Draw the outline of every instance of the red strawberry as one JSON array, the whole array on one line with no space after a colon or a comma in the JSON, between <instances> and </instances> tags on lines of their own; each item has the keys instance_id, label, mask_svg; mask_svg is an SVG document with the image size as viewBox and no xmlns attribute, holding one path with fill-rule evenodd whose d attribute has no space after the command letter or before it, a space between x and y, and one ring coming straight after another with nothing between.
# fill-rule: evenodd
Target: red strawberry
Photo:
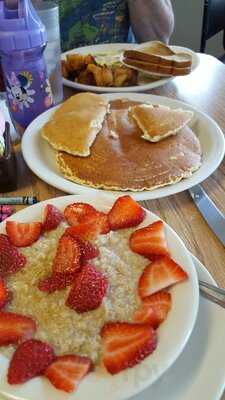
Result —
<instances>
[{"instance_id":1,"label":"red strawberry","mask_svg":"<svg viewBox=\"0 0 225 400\"><path fill-rule=\"evenodd\" d=\"M91 242L87 241L84 241L80 240L81 258L81 264L84 265L91 259L95 258L99 256L99 250L97 247L93 246Z\"/></svg>"},{"instance_id":2,"label":"red strawberry","mask_svg":"<svg viewBox=\"0 0 225 400\"><path fill-rule=\"evenodd\" d=\"M26 262L26 257L20 253L19 253L18 249L11 244L9 239L7 235L0 234L0 276L4 277L10 274L14 274L15 273L25 266Z\"/></svg>"},{"instance_id":3,"label":"red strawberry","mask_svg":"<svg viewBox=\"0 0 225 400\"><path fill-rule=\"evenodd\" d=\"M44 212L44 220L42 230L45 231L50 231L56 229L63 219L64 218L62 214L54 205L49 204L47 205L46 206Z\"/></svg>"},{"instance_id":4,"label":"red strawberry","mask_svg":"<svg viewBox=\"0 0 225 400\"><path fill-rule=\"evenodd\" d=\"M141 298L144 298L153 294L154 293L166 288L172 285L182 281L188 278L187 273L174 261L170 257L166 256L164 257L160 257L145 268L139 280L138 287L138 291Z\"/></svg>"},{"instance_id":5,"label":"red strawberry","mask_svg":"<svg viewBox=\"0 0 225 400\"><path fill-rule=\"evenodd\" d=\"M140 362L154 351L157 345L157 338L156 333L150 325L144 324L135 324L119 322L111 322L113 323L108 323L102 328L101 334L103 341L103 363L110 374L115 374L127 368L131 368Z\"/></svg>"},{"instance_id":6,"label":"red strawberry","mask_svg":"<svg viewBox=\"0 0 225 400\"><path fill-rule=\"evenodd\" d=\"M64 215L68 223L73 226L77 226L81 224L89 224L93 223L93 226L96 226L93 231L97 230L97 236L99 233L104 234L109 233L110 227L109 229L108 217L105 213L97 211L94 207L88 204L84 203L75 203L66 207L64 211ZM89 237L92 239L92 236ZM86 240L86 237L83 238Z\"/></svg>"},{"instance_id":7,"label":"red strawberry","mask_svg":"<svg viewBox=\"0 0 225 400\"><path fill-rule=\"evenodd\" d=\"M60 290L64 289L74 281L74 273L72 274L53 274L47 278L40 280L38 286L39 290L43 292L52 293L56 291L56 290Z\"/></svg>"},{"instance_id":8,"label":"red strawberry","mask_svg":"<svg viewBox=\"0 0 225 400\"><path fill-rule=\"evenodd\" d=\"M88 222L89 218L94 216L95 217L98 212L94 207L88 204L84 203L74 203L69 205L65 208L64 213L65 218L69 224L69 225L73 226L83 222Z\"/></svg>"},{"instance_id":9,"label":"red strawberry","mask_svg":"<svg viewBox=\"0 0 225 400\"><path fill-rule=\"evenodd\" d=\"M83 357L75 355L67 355L61 356L56 358L49 367L45 370L45 375L57 389L70 393L76 390L81 380L91 371L92 367L92 363L90 359L86 357Z\"/></svg>"},{"instance_id":10,"label":"red strawberry","mask_svg":"<svg viewBox=\"0 0 225 400\"><path fill-rule=\"evenodd\" d=\"M1 309L10 301L11 297L11 295L7 288L5 283L3 279L1 277L0 279L0 309Z\"/></svg>"},{"instance_id":11,"label":"red strawberry","mask_svg":"<svg viewBox=\"0 0 225 400\"><path fill-rule=\"evenodd\" d=\"M25 382L31 379L44 373L47 367L51 364L55 357L53 349L47 344L39 340L31 339L19 345L14 354L10 362L8 373L8 384L20 384Z\"/></svg>"},{"instance_id":12,"label":"red strawberry","mask_svg":"<svg viewBox=\"0 0 225 400\"><path fill-rule=\"evenodd\" d=\"M99 215L98 217L88 222L81 223L75 226L70 227L66 229L65 233L74 237L78 237L77 236L83 240L93 240L97 238L99 234L104 233L108 233L107 222L106 218L108 218L104 215Z\"/></svg>"},{"instance_id":13,"label":"red strawberry","mask_svg":"<svg viewBox=\"0 0 225 400\"><path fill-rule=\"evenodd\" d=\"M110 227L108 219L108 215L102 212L98 212L96 216L97 222L98 220L99 225L101 225L101 232L99 233L104 234L105 234L109 233L110 229Z\"/></svg>"},{"instance_id":14,"label":"red strawberry","mask_svg":"<svg viewBox=\"0 0 225 400\"><path fill-rule=\"evenodd\" d=\"M50 276L40 281L39 282L38 286L39 290L44 291L42 292L52 293L58 290L60 290L64 289L73 282L74 278L74 273L70 274L56 273L58 274L53 274Z\"/></svg>"},{"instance_id":15,"label":"red strawberry","mask_svg":"<svg viewBox=\"0 0 225 400\"><path fill-rule=\"evenodd\" d=\"M139 229L132 233L130 237L130 246L131 250L137 253L153 260L160 256L169 255L169 251L166 240L165 235L164 229L164 225L162 221L157 221L143 228Z\"/></svg>"},{"instance_id":16,"label":"red strawberry","mask_svg":"<svg viewBox=\"0 0 225 400\"><path fill-rule=\"evenodd\" d=\"M161 291L143 299L143 302L139 308L134 315L134 322L139 323L147 323L151 325L155 329L166 319L167 315L171 308L171 294L165 291Z\"/></svg>"},{"instance_id":17,"label":"red strawberry","mask_svg":"<svg viewBox=\"0 0 225 400\"><path fill-rule=\"evenodd\" d=\"M72 274L78 271L81 267L80 262L81 253L79 241L76 238L63 234L59 240L56 255L53 262L53 274Z\"/></svg>"},{"instance_id":18,"label":"red strawberry","mask_svg":"<svg viewBox=\"0 0 225 400\"><path fill-rule=\"evenodd\" d=\"M101 305L102 301L107 289L108 285L107 281L104 275L100 272L95 269L92 265L88 264L89 265L84 266L82 270L75 277L75 279L66 302L66 305L75 310L76 312L81 313L92 310L97 308Z\"/></svg>"},{"instance_id":19,"label":"red strawberry","mask_svg":"<svg viewBox=\"0 0 225 400\"><path fill-rule=\"evenodd\" d=\"M0 346L8 345L17 343L31 338L36 331L36 325L34 321L30 318L26 316L13 313L9 312L5 312L1 311L0 314Z\"/></svg>"},{"instance_id":20,"label":"red strawberry","mask_svg":"<svg viewBox=\"0 0 225 400\"><path fill-rule=\"evenodd\" d=\"M112 230L116 230L121 229L137 226L139 224L143 221L145 216L145 212L141 206L134 200L128 195L120 197L116 200L111 210L109 211L108 216L110 227Z\"/></svg>"},{"instance_id":21,"label":"red strawberry","mask_svg":"<svg viewBox=\"0 0 225 400\"><path fill-rule=\"evenodd\" d=\"M14 246L21 247L26 247L31 245L36 241L37 241L40 236L42 227L42 225L40 222L24 223L18 223L14 221L7 221L6 224L6 230L9 237L10 241Z\"/></svg>"}]
</instances>

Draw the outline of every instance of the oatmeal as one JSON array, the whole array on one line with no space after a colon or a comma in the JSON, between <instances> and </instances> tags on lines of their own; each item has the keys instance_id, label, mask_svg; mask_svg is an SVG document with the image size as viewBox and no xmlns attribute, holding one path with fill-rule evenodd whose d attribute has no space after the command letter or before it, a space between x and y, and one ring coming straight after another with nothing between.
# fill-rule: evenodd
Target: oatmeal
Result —
<instances>
[{"instance_id":1,"label":"oatmeal","mask_svg":"<svg viewBox=\"0 0 225 400\"><path fill-rule=\"evenodd\" d=\"M57 229L46 234L30 247L21 249L21 251L27 258L27 265L15 275L9 277L8 284L13 293L13 299L7 310L33 317L38 327L35 337L52 345L58 355L71 353L89 356L93 361L98 363L100 359L101 346L100 331L103 325L108 321L132 321L133 314L141 302L137 294L137 284L140 276L149 261L131 251L128 242L130 234L135 229L125 229L99 236L95 243L100 252L100 256L90 262L107 277L109 285L106 295L100 307L92 311L80 314L64 305L71 287L49 294L38 290L38 284L40 280L50 275L52 270L52 264L55 254L58 240L65 230L66 224L62 222Z\"/></svg>"}]
</instances>

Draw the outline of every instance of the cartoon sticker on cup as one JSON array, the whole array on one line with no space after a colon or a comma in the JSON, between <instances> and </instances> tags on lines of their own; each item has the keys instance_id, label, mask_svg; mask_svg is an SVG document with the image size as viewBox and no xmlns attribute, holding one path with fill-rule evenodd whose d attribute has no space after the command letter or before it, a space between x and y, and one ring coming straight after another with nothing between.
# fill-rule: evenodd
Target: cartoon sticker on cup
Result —
<instances>
[{"instance_id":1,"label":"cartoon sticker on cup","mask_svg":"<svg viewBox=\"0 0 225 400\"><path fill-rule=\"evenodd\" d=\"M32 74L26 71L23 71L17 75L13 72L12 71L11 76L7 76L7 84L6 88L8 95L9 99L12 100L14 111L18 110L22 110L21 111L25 108L29 108L30 106L34 101L35 90L30 88L32 84L33 80Z\"/></svg>"}]
</instances>

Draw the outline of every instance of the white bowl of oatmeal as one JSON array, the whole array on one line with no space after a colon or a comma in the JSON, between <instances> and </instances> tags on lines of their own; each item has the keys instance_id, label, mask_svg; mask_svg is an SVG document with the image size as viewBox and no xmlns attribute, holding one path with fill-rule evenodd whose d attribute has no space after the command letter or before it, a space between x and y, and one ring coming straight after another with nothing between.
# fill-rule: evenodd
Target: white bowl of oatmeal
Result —
<instances>
[{"instance_id":1,"label":"white bowl of oatmeal","mask_svg":"<svg viewBox=\"0 0 225 400\"><path fill-rule=\"evenodd\" d=\"M8 385L6 376L9 361L7 357L12 354L12 347L0 348L0 393L11 399L24 400L66 400L85 400L89 399L98 400L119 400L126 399L138 393L157 380L175 361L184 348L191 334L197 317L199 298L198 280L196 271L188 251L179 237L169 226L165 224L167 242L173 258L187 272L189 279L180 285L174 286L171 290L173 305L167 319L158 329L158 347L152 354L135 367L123 371L116 375L109 375L100 364L101 350L101 344L100 331L103 324L109 321L124 321L131 322L133 313L137 307L137 284L141 274L148 263L145 258L131 251L128 244L129 235L137 228L131 228L112 232L98 237L95 243L100 251L100 255L92 261L96 268L106 275L110 287L100 307L87 313L79 314L65 306L65 298L69 288L49 295L40 291L36 283L50 271L56 249L57 241L67 225L63 221L57 229L45 234L30 247L19 249L27 258L27 264L25 268L9 278L9 286L13 293L13 299L7 310L31 316L37 322L38 328L35 338L45 341L52 345L55 351L59 355L74 353L90 357L97 366L82 382L76 392L69 395L57 390L44 378L36 378L22 385ZM21 211L12 216L10 220L21 222L41 221L43 217L43 211L46 204L52 204L62 210L69 204L76 202L85 202L90 204L101 211L108 212L115 199L99 195L95 197L83 196L66 196L44 201ZM140 227L145 226L159 219L156 215L146 210L146 216ZM5 233L5 223L1 223L0 228L0 233Z\"/></svg>"}]
</instances>

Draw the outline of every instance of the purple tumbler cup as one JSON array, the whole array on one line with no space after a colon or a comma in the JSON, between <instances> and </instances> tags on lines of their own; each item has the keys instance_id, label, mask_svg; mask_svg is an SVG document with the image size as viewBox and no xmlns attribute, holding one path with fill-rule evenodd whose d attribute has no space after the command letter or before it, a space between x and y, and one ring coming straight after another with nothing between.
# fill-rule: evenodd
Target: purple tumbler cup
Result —
<instances>
[{"instance_id":1,"label":"purple tumbler cup","mask_svg":"<svg viewBox=\"0 0 225 400\"><path fill-rule=\"evenodd\" d=\"M0 53L8 104L11 116L17 131L22 134L31 121L44 111L50 108L53 104L53 99L50 84L48 79L47 70L43 54L47 41L45 28L37 14L30 0L17 0L15 8L11 8L7 7L7 1L0 1Z\"/></svg>"}]
</instances>

